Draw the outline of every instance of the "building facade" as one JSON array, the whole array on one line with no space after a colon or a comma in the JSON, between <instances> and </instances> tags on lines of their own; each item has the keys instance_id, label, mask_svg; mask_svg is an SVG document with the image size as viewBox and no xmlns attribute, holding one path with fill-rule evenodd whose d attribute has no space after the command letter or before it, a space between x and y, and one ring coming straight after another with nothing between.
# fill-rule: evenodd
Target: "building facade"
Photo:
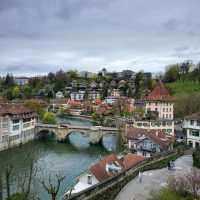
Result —
<instances>
[{"instance_id":1,"label":"building facade","mask_svg":"<svg viewBox=\"0 0 200 200\"><path fill-rule=\"evenodd\" d=\"M145 157L151 157L154 153L158 153L163 151L170 150L173 148L174 137L169 135L166 135L164 132L156 130L149 130L138 128L129 128L127 132L126 137L128 144L128 148L132 151L137 153L137 155L141 155Z\"/></svg>"},{"instance_id":2,"label":"building facade","mask_svg":"<svg viewBox=\"0 0 200 200\"><path fill-rule=\"evenodd\" d=\"M155 113L156 115L156 119L153 121L149 121L147 126L154 129L161 129L167 133L165 134L169 134L174 135L174 100L172 96L170 96L169 92L165 87L161 81L158 81L157 84L153 90L149 95L145 97L145 111L146 115L149 113Z\"/></svg>"},{"instance_id":3,"label":"building facade","mask_svg":"<svg viewBox=\"0 0 200 200\"><path fill-rule=\"evenodd\" d=\"M4 150L10 148L19 144L25 143L33 139L35 135L35 127L37 120L36 114L30 110L24 107L25 106L10 104L1 104L0 107L0 150Z\"/></svg>"},{"instance_id":4,"label":"building facade","mask_svg":"<svg viewBox=\"0 0 200 200\"><path fill-rule=\"evenodd\" d=\"M184 120L183 125L183 129L185 130L187 137L186 135L187 144L193 147L193 148L197 148L200 147L200 112L196 113L195 113L191 115L185 117Z\"/></svg>"}]
</instances>

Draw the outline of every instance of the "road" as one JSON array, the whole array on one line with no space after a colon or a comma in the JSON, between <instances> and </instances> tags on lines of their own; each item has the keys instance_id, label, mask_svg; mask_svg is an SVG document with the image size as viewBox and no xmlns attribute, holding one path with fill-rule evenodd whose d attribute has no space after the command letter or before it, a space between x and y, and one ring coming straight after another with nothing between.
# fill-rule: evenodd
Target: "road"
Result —
<instances>
[{"instance_id":1,"label":"road","mask_svg":"<svg viewBox=\"0 0 200 200\"><path fill-rule=\"evenodd\" d=\"M118 195L115 200L148 200L152 191L157 191L162 187L166 186L168 178L172 175L177 175L185 173L191 170L192 166L192 156L190 155L186 155L179 158L175 161L175 169L174 171L170 171L166 168L161 169L157 170L153 170L145 172L142 175L142 180L141 184L138 177L137 177L127 184L121 191Z\"/></svg>"}]
</instances>

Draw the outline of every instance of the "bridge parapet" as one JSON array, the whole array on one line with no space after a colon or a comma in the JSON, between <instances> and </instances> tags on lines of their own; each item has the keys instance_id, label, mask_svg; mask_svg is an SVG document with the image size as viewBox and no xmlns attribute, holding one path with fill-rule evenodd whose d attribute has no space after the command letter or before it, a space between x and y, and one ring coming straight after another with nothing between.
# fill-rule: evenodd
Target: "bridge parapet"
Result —
<instances>
[{"instance_id":1,"label":"bridge parapet","mask_svg":"<svg viewBox=\"0 0 200 200\"><path fill-rule=\"evenodd\" d=\"M101 143L103 136L109 132L117 132L118 130L119 129L110 127L92 126L80 126L65 124L46 124L38 123L36 126L37 132L36 130L37 134L45 130L50 132L54 132L56 136L58 141L62 141L66 139L72 132L80 132L85 135L88 136L91 144L97 144Z\"/></svg>"}]
</instances>

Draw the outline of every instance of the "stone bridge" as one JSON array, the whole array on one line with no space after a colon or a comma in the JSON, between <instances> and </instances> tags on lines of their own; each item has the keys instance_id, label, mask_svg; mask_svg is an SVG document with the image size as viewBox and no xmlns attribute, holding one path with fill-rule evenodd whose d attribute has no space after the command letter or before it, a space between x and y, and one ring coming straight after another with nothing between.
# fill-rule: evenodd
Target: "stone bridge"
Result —
<instances>
[{"instance_id":1,"label":"stone bridge","mask_svg":"<svg viewBox=\"0 0 200 200\"><path fill-rule=\"evenodd\" d=\"M118 130L119 129L110 127L94 126L81 126L65 124L55 124L57 125L43 124L40 123L36 125L36 134L38 135L42 134L43 131L53 132L55 134L58 141L64 141L71 133L76 132L80 132L80 133L89 137L89 140L91 144L96 144L101 143L103 136L109 133L118 132Z\"/></svg>"}]
</instances>

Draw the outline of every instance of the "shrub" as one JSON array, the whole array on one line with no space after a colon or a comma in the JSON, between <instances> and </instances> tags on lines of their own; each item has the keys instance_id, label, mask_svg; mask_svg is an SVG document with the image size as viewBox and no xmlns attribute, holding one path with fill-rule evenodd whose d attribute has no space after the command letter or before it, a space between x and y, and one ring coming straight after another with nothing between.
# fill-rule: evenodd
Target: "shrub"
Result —
<instances>
[{"instance_id":1,"label":"shrub","mask_svg":"<svg viewBox=\"0 0 200 200\"><path fill-rule=\"evenodd\" d=\"M44 122L42 123L51 124L56 124L56 117L54 113L50 112L45 112L42 120Z\"/></svg>"},{"instance_id":2,"label":"shrub","mask_svg":"<svg viewBox=\"0 0 200 200\"><path fill-rule=\"evenodd\" d=\"M197 148L193 153L193 165L198 168L200 168L200 148Z\"/></svg>"}]
</instances>

